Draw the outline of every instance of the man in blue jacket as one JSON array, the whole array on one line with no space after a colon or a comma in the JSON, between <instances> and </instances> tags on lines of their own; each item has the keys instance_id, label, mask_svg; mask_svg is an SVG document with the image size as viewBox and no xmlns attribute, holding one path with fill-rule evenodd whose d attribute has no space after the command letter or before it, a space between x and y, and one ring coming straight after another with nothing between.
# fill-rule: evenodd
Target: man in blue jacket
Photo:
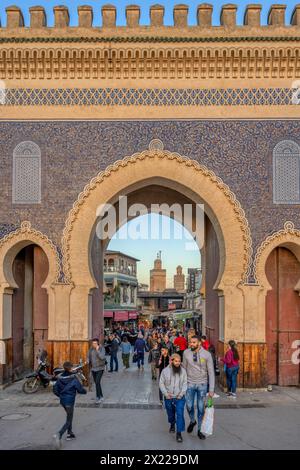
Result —
<instances>
[{"instance_id":1,"label":"man in blue jacket","mask_svg":"<svg viewBox=\"0 0 300 470\"><path fill-rule=\"evenodd\" d=\"M148 351L146 343L141 332L138 334L138 338L135 343L134 347L134 351L137 355L137 364L139 370L141 366L143 371L144 369L144 352L147 351Z\"/></svg>"},{"instance_id":2,"label":"man in blue jacket","mask_svg":"<svg viewBox=\"0 0 300 470\"><path fill-rule=\"evenodd\" d=\"M60 398L60 403L66 411L66 422L58 433L53 436L55 443L55 447L60 450L61 446L61 440L63 435L67 430L67 440L75 439L75 436L72 430L72 425L76 393L86 394L87 392L78 379L76 375L72 373L72 368L73 366L71 362L68 361L63 364L64 371L59 378L55 384L53 388L53 393Z\"/></svg>"}]
</instances>

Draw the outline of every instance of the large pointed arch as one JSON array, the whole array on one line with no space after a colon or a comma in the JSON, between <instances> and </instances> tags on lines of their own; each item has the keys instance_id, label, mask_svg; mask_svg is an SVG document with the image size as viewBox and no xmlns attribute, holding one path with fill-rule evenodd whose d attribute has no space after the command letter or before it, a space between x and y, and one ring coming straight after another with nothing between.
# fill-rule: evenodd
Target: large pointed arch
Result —
<instances>
[{"instance_id":1,"label":"large pointed arch","mask_svg":"<svg viewBox=\"0 0 300 470\"><path fill-rule=\"evenodd\" d=\"M223 267L218 283L217 288L221 290L226 286L235 286L247 280L252 253L252 247L250 229L242 207L229 187L211 171L196 161L152 145L148 150L132 155L114 163L94 177L79 196L68 216L63 234L62 242L64 270L67 279L75 285L87 288L94 288L95 284L89 263L90 240L96 218L96 212L99 205L111 202L115 195L124 189L147 179L159 177L178 185L179 191L185 188L197 195L207 206L211 213L217 234L224 241L221 256Z\"/></svg>"}]
</instances>

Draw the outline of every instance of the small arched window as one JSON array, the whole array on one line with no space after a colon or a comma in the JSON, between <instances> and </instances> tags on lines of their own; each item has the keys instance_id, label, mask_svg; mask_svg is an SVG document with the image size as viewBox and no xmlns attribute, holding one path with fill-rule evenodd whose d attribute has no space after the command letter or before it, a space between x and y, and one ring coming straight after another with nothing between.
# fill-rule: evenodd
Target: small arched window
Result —
<instances>
[{"instance_id":1,"label":"small arched window","mask_svg":"<svg viewBox=\"0 0 300 470\"><path fill-rule=\"evenodd\" d=\"M273 151L273 200L274 204L300 204L300 148L298 144L288 139L277 144Z\"/></svg>"},{"instance_id":2,"label":"small arched window","mask_svg":"<svg viewBox=\"0 0 300 470\"><path fill-rule=\"evenodd\" d=\"M37 204L41 203L41 152L39 146L33 142L29 141L19 143L13 153L13 177L12 200L13 204Z\"/></svg>"}]
</instances>

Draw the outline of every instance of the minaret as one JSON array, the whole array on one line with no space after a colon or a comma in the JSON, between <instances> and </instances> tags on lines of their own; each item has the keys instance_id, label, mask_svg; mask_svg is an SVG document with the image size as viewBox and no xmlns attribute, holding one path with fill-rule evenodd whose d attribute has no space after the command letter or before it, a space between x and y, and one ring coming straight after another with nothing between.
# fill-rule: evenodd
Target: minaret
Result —
<instances>
[{"instance_id":1,"label":"minaret","mask_svg":"<svg viewBox=\"0 0 300 470\"><path fill-rule=\"evenodd\" d=\"M176 273L174 276L174 288L175 288L177 292L183 292L185 289L185 276L182 272L182 266L178 265L176 269Z\"/></svg>"},{"instance_id":2,"label":"minaret","mask_svg":"<svg viewBox=\"0 0 300 470\"><path fill-rule=\"evenodd\" d=\"M157 255L157 257L154 261L154 269L150 270L150 291L153 292L161 292L165 290L166 288L166 270L162 268L161 250Z\"/></svg>"}]
</instances>

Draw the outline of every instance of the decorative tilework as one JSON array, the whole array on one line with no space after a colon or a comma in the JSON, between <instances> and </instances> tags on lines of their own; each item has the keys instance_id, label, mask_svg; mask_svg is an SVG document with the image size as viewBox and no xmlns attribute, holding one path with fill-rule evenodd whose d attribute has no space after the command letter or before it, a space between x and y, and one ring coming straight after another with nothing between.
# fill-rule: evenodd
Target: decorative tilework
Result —
<instances>
[{"instance_id":1,"label":"decorative tilework","mask_svg":"<svg viewBox=\"0 0 300 470\"><path fill-rule=\"evenodd\" d=\"M0 224L0 239L4 238L7 235L17 229L17 226L12 224L4 223L5 224Z\"/></svg>"},{"instance_id":2,"label":"decorative tilework","mask_svg":"<svg viewBox=\"0 0 300 470\"><path fill-rule=\"evenodd\" d=\"M46 89L21 89L7 89L4 106L253 106L257 105L264 106L280 106L293 105L294 90L290 88L261 88L243 89L239 88L233 89L164 89L148 88L144 89L110 88L102 88Z\"/></svg>"},{"instance_id":3,"label":"decorative tilework","mask_svg":"<svg viewBox=\"0 0 300 470\"><path fill-rule=\"evenodd\" d=\"M254 257L258 248L266 237L282 228L287 220L293 221L296 229L300 229L299 215L300 205L292 204L273 204L272 169L273 151L276 145L284 140L291 140L300 146L300 119L254 120L175 120L109 121L0 121L0 145L1 149L0 170L0 213L1 227L18 226L20 220L29 220L52 240L55 245L59 248L66 218L74 202L87 183L103 169L126 156L147 149L151 140L158 139L162 141L165 149L194 159L211 170L227 184L239 200L248 220L251 231ZM42 204L38 206L11 206L12 157L14 149L19 141L31 140L39 145L42 155L43 193ZM247 282L255 282L253 269ZM64 279L61 272L60 283Z\"/></svg>"}]
</instances>

